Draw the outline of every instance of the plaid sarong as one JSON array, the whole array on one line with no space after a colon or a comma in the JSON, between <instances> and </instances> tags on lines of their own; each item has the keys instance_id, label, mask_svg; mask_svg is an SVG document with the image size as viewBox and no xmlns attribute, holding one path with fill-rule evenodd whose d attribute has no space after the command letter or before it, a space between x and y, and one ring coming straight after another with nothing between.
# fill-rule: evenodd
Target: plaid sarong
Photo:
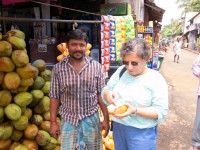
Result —
<instances>
[{"instance_id":1,"label":"plaid sarong","mask_svg":"<svg viewBox=\"0 0 200 150\"><path fill-rule=\"evenodd\" d=\"M62 119L61 130L61 150L101 150L103 149L102 144L102 137L100 133L100 122L99 115L98 111L92 115L88 117L86 117L82 120L80 122L78 126L75 126L71 124L66 122Z\"/></svg>"}]
</instances>

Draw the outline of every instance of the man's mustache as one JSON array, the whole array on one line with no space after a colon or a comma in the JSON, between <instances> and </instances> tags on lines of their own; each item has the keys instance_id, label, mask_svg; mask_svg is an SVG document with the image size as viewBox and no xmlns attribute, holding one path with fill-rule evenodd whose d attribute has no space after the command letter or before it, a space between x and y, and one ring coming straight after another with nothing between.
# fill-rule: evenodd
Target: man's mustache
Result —
<instances>
[{"instance_id":1,"label":"man's mustache","mask_svg":"<svg viewBox=\"0 0 200 150\"><path fill-rule=\"evenodd\" d=\"M73 54L78 53L84 54L84 52L80 50L76 50L78 51L74 51Z\"/></svg>"}]
</instances>

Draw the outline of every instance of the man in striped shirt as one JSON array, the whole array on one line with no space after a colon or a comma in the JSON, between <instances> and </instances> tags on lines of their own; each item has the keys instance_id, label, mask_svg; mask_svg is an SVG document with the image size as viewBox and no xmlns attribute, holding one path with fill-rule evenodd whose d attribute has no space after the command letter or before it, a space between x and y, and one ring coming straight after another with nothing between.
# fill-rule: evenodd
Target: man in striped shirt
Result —
<instances>
[{"instance_id":1,"label":"man in striped shirt","mask_svg":"<svg viewBox=\"0 0 200 150\"><path fill-rule=\"evenodd\" d=\"M53 73L51 81L51 86L49 96L51 98L50 107L50 118L51 126L50 131L52 136L56 138L61 133L61 150L73 150L77 149L81 150L85 149L92 150L102 150L102 137L99 130L105 130L105 137L108 133L109 129L109 118L106 106L103 102L100 94L102 89L105 85L105 81L102 66L91 58L85 55L88 39L87 34L78 29L68 32L66 40L69 53L69 56L65 58L60 62L56 64L53 68ZM56 120L58 110L62 121L61 126L61 132ZM104 119L100 126L100 120L98 110L99 105L101 109L104 116Z\"/></svg>"}]
</instances>

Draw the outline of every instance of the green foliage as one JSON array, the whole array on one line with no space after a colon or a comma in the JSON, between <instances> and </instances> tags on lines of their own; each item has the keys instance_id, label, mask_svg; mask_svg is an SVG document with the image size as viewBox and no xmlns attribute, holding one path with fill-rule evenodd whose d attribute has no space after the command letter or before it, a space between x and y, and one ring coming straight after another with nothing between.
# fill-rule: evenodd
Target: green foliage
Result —
<instances>
[{"instance_id":1,"label":"green foliage","mask_svg":"<svg viewBox=\"0 0 200 150\"><path fill-rule=\"evenodd\" d=\"M183 14L184 14L188 12L199 12L200 8L200 0L176 0L176 2L178 5L178 7L183 9L182 15Z\"/></svg>"},{"instance_id":2,"label":"green foliage","mask_svg":"<svg viewBox=\"0 0 200 150\"><path fill-rule=\"evenodd\" d=\"M170 37L174 34L181 35L182 31L182 24L179 24L179 23L178 19L171 19L171 23L163 27L162 32L161 30L162 37Z\"/></svg>"}]
</instances>

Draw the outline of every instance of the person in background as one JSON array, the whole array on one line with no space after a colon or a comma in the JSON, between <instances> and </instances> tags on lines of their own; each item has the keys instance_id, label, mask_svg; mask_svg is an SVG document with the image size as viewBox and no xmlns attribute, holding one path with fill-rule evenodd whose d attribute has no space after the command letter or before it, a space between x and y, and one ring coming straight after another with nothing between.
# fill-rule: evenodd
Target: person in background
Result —
<instances>
[{"instance_id":1,"label":"person in background","mask_svg":"<svg viewBox=\"0 0 200 150\"><path fill-rule=\"evenodd\" d=\"M174 56L174 62L180 63L179 62L179 61L181 50L182 45L181 38L182 37L177 37L177 41L175 42L173 46Z\"/></svg>"},{"instance_id":2,"label":"person in background","mask_svg":"<svg viewBox=\"0 0 200 150\"><path fill-rule=\"evenodd\" d=\"M135 38L129 40L124 43L120 51L121 58L124 65L118 68L114 74L111 77L107 84L103 89L102 93L102 97L106 106L111 104L115 105L120 102L128 107L127 111L124 113L116 115L113 115L112 119L113 121L113 134L114 140L115 150L156 150L157 132L157 127L158 123L162 122L166 116L168 111L168 86L164 78L158 71L147 68L146 64L149 60L151 52L149 47L144 39ZM119 79L119 75L124 68L124 66L126 70Z\"/></svg>"},{"instance_id":3,"label":"person in background","mask_svg":"<svg viewBox=\"0 0 200 150\"><path fill-rule=\"evenodd\" d=\"M74 150L76 149L81 150L85 149L92 150L100 150L103 148L102 141L101 129L105 131L105 136L107 136L109 129L109 117L106 106L103 102L101 96L101 91L105 84L103 69L100 63L85 55L88 39L87 34L78 29L68 32L66 40L69 53L69 56L65 58L54 66L52 71L53 71L51 82L50 91L49 96L51 100L50 103L50 121L51 123L50 132L53 137L57 138L61 132L61 149L66 150ZM99 112L98 111L99 105L101 109L104 116L104 119L101 125L100 124ZM60 129L56 120L58 109L61 120L61 131Z\"/></svg>"},{"instance_id":4,"label":"person in background","mask_svg":"<svg viewBox=\"0 0 200 150\"><path fill-rule=\"evenodd\" d=\"M199 84L197 95L198 95L197 99L196 112L196 116L194 122L192 137L192 145L189 150L200 150L200 81ZM195 59L192 66L192 71L194 75L195 76L200 79L200 54L195 58ZM199 51L200 52L200 48Z\"/></svg>"},{"instance_id":5,"label":"person in background","mask_svg":"<svg viewBox=\"0 0 200 150\"><path fill-rule=\"evenodd\" d=\"M160 42L159 47L161 52L162 51L167 52L167 44L166 39L162 39Z\"/></svg>"}]
</instances>

